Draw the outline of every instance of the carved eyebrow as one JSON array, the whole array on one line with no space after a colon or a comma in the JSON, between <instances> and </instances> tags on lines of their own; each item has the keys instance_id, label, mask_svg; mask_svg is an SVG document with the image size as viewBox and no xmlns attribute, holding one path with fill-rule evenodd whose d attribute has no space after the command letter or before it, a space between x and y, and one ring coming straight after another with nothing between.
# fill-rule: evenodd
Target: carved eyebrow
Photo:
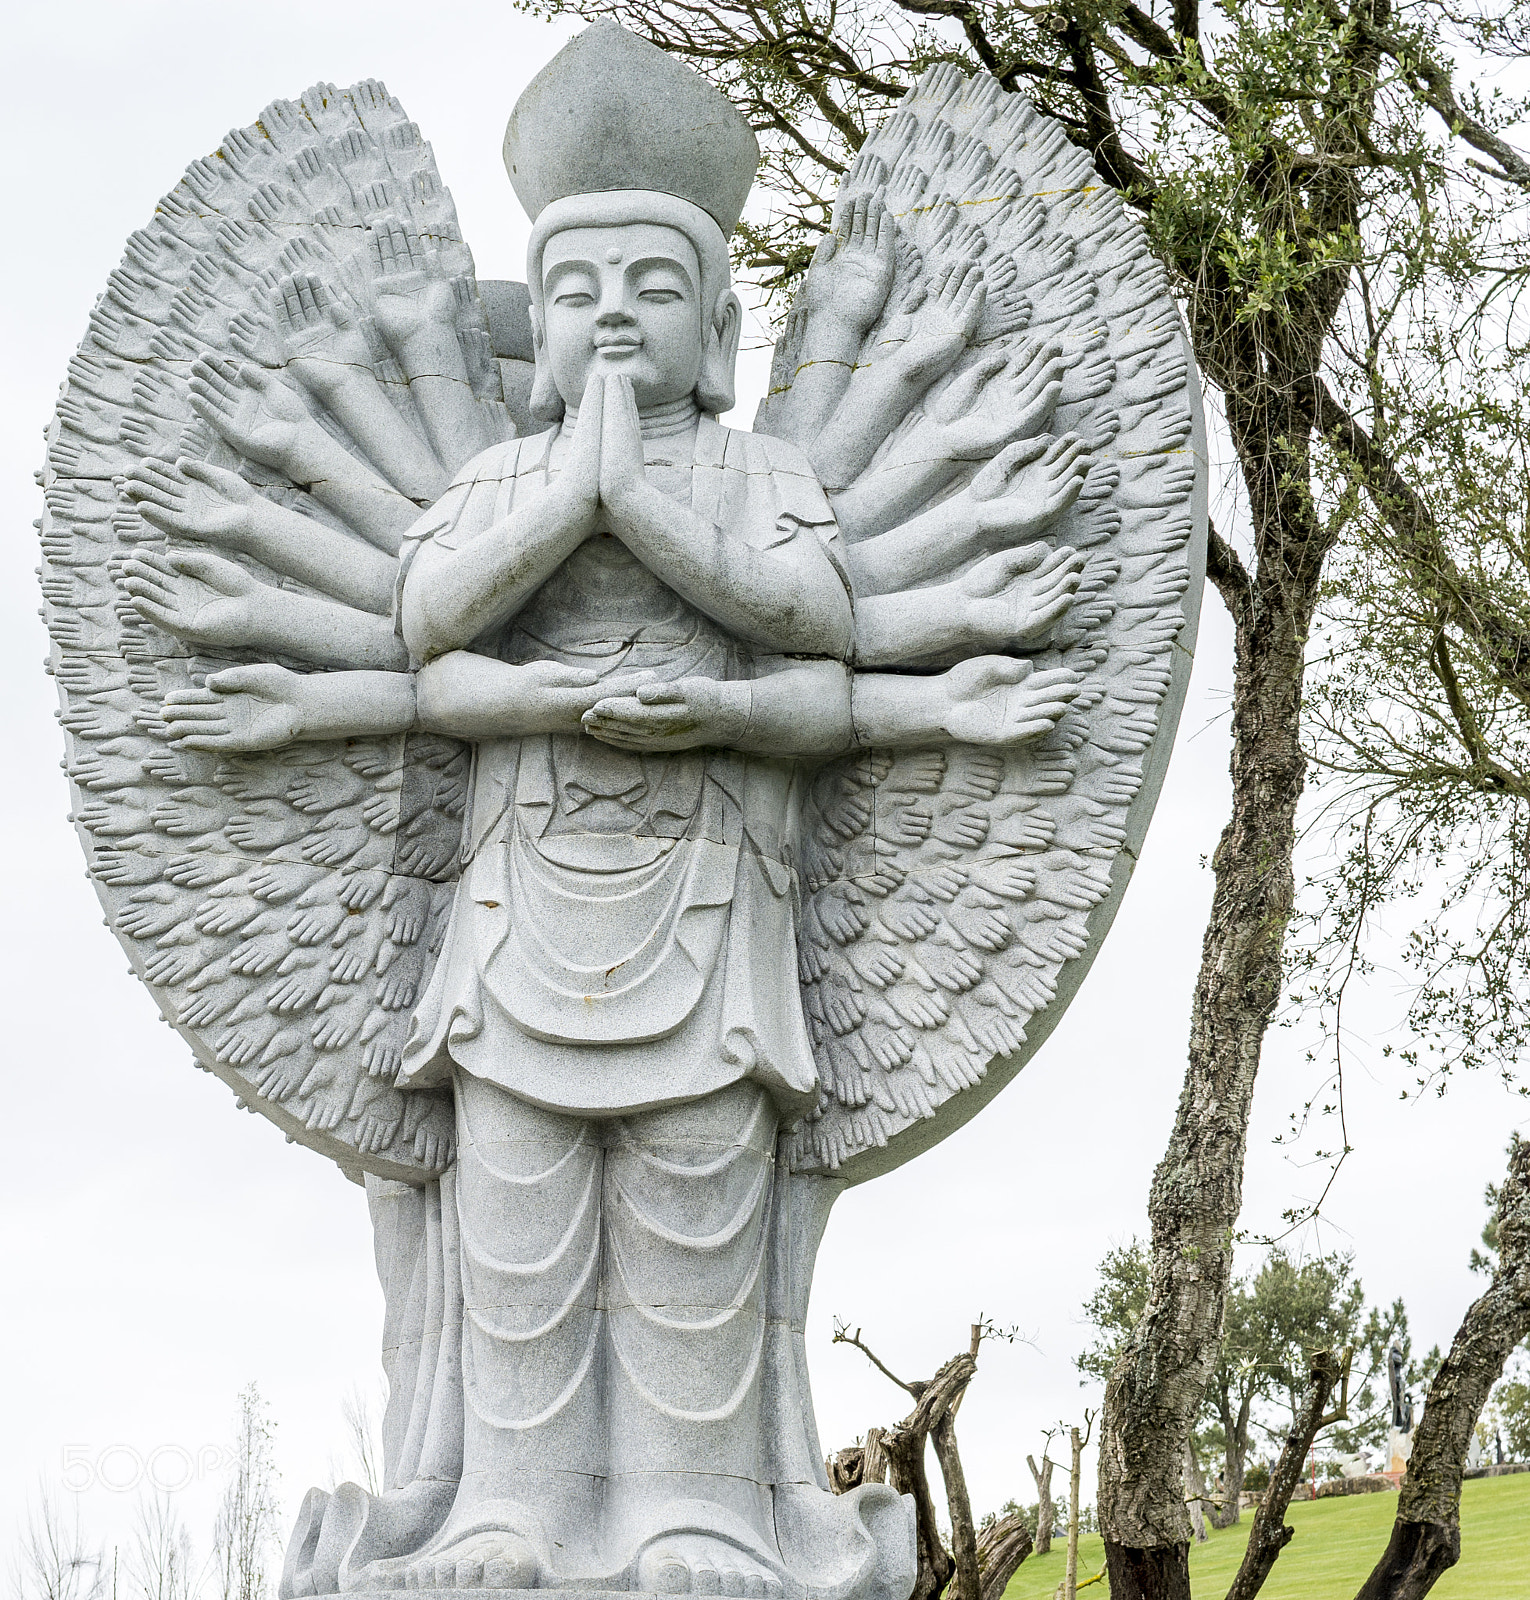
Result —
<instances>
[{"instance_id":1,"label":"carved eyebrow","mask_svg":"<svg viewBox=\"0 0 1530 1600\"><path fill-rule=\"evenodd\" d=\"M683 262L668 256L647 256L627 265L626 274L630 280L646 272L657 270L666 270L682 279L694 294L699 291L691 273Z\"/></svg>"},{"instance_id":2,"label":"carved eyebrow","mask_svg":"<svg viewBox=\"0 0 1530 1600\"><path fill-rule=\"evenodd\" d=\"M598 283L598 268L592 263L576 258L570 258L555 263L544 272L544 288L550 291L555 282L561 278L576 274Z\"/></svg>"}]
</instances>

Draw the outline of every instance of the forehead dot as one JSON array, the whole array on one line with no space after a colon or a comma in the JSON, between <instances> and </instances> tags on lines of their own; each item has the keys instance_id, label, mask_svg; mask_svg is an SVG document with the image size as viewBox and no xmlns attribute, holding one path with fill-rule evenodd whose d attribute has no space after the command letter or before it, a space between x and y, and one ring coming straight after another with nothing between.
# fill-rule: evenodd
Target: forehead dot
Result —
<instances>
[{"instance_id":1,"label":"forehead dot","mask_svg":"<svg viewBox=\"0 0 1530 1600\"><path fill-rule=\"evenodd\" d=\"M622 258L622 252L620 248L614 246L607 249L605 258L608 263L613 265L621 263Z\"/></svg>"}]
</instances>

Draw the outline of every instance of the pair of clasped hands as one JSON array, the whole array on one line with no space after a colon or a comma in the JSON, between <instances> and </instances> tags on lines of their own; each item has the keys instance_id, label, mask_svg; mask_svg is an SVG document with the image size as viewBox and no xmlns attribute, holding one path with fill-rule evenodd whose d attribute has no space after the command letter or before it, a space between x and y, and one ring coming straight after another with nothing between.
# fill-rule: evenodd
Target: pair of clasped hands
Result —
<instances>
[{"instance_id":1,"label":"pair of clasped hands","mask_svg":"<svg viewBox=\"0 0 1530 1600\"><path fill-rule=\"evenodd\" d=\"M650 549L650 534L662 526L678 534L685 519L680 507L647 479L642 430L632 379L597 362L587 382L558 475L546 493L558 533L575 546L591 536L608 533L622 540L640 560L662 570L664 556L680 552ZM661 753L709 745L728 745L742 734L749 717L749 685L694 677L665 682L645 671L622 674L603 681L598 674L552 662L533 662L523 669L542 688L567 691L599 687L602 696L581 713L582 729L603 742L632 751Z\"/></svg>"}]
</instances>

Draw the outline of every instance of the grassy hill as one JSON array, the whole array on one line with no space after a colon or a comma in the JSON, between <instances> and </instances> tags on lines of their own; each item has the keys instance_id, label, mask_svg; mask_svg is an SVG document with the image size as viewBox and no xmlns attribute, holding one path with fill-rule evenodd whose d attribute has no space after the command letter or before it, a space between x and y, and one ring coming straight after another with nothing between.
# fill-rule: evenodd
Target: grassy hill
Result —
<instances>
[{"instance_id":1,"label":"grassy hill","mask_svg":"<svg viewBox=\"0 0 1530 1600\"><path fill-rule=\"evenodd\" d=\"M1351 1600L1386 1545L1396 1510L1397 1496L1384 1493L1293 1504L1285 1521L1296 1531L1262 1590L1260 1600ZM1435 1586L1430 1600L1530 1600L1530 1473L1467 1482L1462 1496L1462 1560ZM1221 1600L1241 1560L1252 1516L1247 1511L1238 1527L1211 1534L1209 1543L1191 1549L1191 1575L1194 1600ZM1003 1600L1050 1600L1064 1572L1064 1545L1060 1540L1047 1557L1027 1559L1008 1586ZM1080 1581L1097 1573L1104 1564L1102 1541L1096 1535L1080 1540ZM1082 1592L1086 1600L1105 1600L1109 1590L1103 1581Z\"/></svg>"}]
</instances>

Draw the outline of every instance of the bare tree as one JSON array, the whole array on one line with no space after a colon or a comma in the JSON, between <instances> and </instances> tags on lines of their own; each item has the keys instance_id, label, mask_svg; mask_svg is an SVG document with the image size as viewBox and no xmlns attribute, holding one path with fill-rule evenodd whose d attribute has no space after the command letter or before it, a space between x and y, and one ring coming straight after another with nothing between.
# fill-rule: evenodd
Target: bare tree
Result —
<instances>
[{"instance_id":1,"label":"bare tree","mask_svg":"<svg viewBox=\"0 0 1530 1600\"><path fill-rule=\"evenodd\" d=\"M277 1497L277 1476L272 1454L273 1427L256 1385L252 1383L240 1395L234 1447L235 1458L214 1529L212 1558L219 1584L221 1600L266 1600L270 1586L268 1564L279 1549L279 1509Z\"/></svg>"},{"instance_id":2,"label":"bare tree","mask_svg":"<svg viewBox=\"0 0 1530 1600\"><path fill-rule=\"evenodd\" d=\"M911 1600L932 1600L950 1585L951 1600L997 1600L1013 1573L1031 1550L1030 1537L1019 1538L1012 1516L979 1539L956 1438L954 1419L976 1370L976 1357L984 1338L1015 1339L1014 1330L1001 1330L984 1318L972 1325L969 1350L947 1361L930 1380L902 1380L863 1342L860 1331L836 1323L832 1341L857 1347L891 1381L915 1399L915 1410L891 1430L870 1429L863 1444L836 1454L828 1463L831 1486L840 1493L865 1482L886 1481L916 1502L918 1570ZM952 1533L952 1550L948 1552L941 1537L925 1464L926 1447L933 1443L943 1476Z\"/></svg>"},{"instance_id":3,"label":"bare tree","mask_svg":"<svg viewBox=\"0 0 1530 1600\"><path fill-rule=\"evenodd\" d=\"M386 1384L380 1378L370 1385L355 1381L342 1401L341 1408L346 1453L340 1466L331 1457L331 1472L336 1481L354 1480L371 1495L381 1494L383 1487L383 1450L381 1424L386 1404Z\"/></svg>"},{"instance_id":4,"label":"bare tree","mask_svg":"<svg viewBox=\"0 0 1530 1600\"><path fill-rule=\"evenodd\" d=\"M1063 1600L1075 1600L1078 1587L1077 1570L1080 1527L1080 1512L1081 1464L1082 1452L1092 1433L1096 1412L1086 1410L1083 1433L1077 1426L1069 1427L1070 1454L1069 1491L1069 1513L1065 1573L1062 1585Z\"/></svg>"},{"instance_id":5,"label":"bare tree","mask_svg":"<svg viewBox=\"0 0 1530 1600\"><path fill-rule=\"evenodd\" d=\"M190 1535L176 1512L169 1492L158 1492L142 1496L138 1503L127 1567L132 1587L147 1600L191 1600L198 1586Z\"/></svg>"},{"instance_id":6,"label":"bare tree","mask_svg":"<svg viewBox=\"0 0 1530 1600\"><path fill-rule=\"evenodd\" d=\"M1056 1430L1049 1430L1045 1435L1042 1463L1039 1469L1033 1456L1027 1455L1027 1464L1035 1482L1038 1496L1037 1521L1034 1543L1034 1554L1045 1555L1050 1552L1055 1510L1051 1489L1052 1475L1055 1465L1047 1453Z\"/></svg>"},{"instance_id":7,"label":"bare tree","mask_svg":"<svg viewBox=\"0 0 1530 1600\"><path fill-rule=\"evenodd\" d=\"M102 1548L89 1542L83 1532L77 1497L66 1513L55 1491L43 1481L38 1483L35 1500L29 1504L13 1567L13 1589L17 1600L97 1600L104 1587L105 1566Z\"/></svg>"}]
</instances>

